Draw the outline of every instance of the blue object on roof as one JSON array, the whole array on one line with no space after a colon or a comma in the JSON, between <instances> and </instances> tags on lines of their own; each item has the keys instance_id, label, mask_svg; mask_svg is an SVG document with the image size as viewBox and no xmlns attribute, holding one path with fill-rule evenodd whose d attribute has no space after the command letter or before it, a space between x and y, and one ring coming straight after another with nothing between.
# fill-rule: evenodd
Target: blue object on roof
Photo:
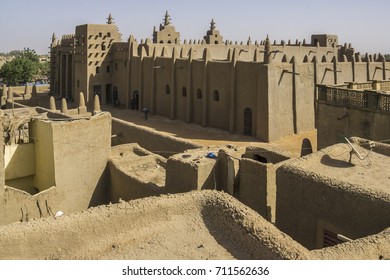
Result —
<instances>
[{"instance_id":1,"label":"blue object on roof","mask_svg":"<svg viewBox=\"0 0 390 280\"><path fill-rule=\"evenodd\" d=\"M209 152L206 156L207 158L216 159L217 157L217 155L213 152Z\"/></svg>"}]
</instances>

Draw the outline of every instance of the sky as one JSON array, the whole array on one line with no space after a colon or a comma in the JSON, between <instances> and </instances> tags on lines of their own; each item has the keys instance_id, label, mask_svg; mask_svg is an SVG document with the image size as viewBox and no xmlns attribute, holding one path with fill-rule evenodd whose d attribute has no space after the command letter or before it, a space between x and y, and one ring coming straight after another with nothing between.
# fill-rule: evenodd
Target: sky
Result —
<instances>
[{"instance_id":1,"label":"sky","mask_svg":"<svg viewBox=\"0 0 390 280\"><path fill-rule=\"evenodd\" d=\"M0 52L7 52L28 47L34 49L40 54L47 54L53 31L58 36L75 33L75 26L88 23L104 24L110 12L122 35L122 40L126 41L131 34L139 41L151 37L153 26L158 27L167 9L171 17L172 23L181 34L181 39L201 39L209 28L211 19L215 20L217 28L226 41L246 41L250 35L252 42L264 40L268 34L272 42L282 40L295 42L296 39L310 41L311 34L338 34L340 44L351 43L355 50L363 53L390 53L390 0L322 0L273 0L161 0L51 0L0 0Z\"/></svg>"}]
</instances>

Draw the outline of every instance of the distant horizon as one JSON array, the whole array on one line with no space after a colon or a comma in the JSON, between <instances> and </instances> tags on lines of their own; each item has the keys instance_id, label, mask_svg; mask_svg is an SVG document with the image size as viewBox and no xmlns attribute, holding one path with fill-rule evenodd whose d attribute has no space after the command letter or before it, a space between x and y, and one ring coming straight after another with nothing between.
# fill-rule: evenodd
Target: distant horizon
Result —
<instances>
[{"instance_id":1,"label":"distant horizon","mask_svg":"<svg viewBox=\"0 0 390 280\"><path fill-rule=\"evenodd\" d=\"M382 0L365 1L361 0L351 1L338 1L334 0L322 1L308 0L294 1L280 0L276 2L257 0L244 0L239 2L227 0L215 0L211 1L199 0L195 2L182 0L160 1L145 0L140 2L136 1L111 0L108 4L105 0L87 0L81 1L69 0L61 2L55 1L35 0L33 5L27 0L6 0L1 5L4 12L0 20L0 31L2 38L0 45L0 53L7 53L13 50L21 50L26 47L33 49L40 55L48 54L53 31L59 39L66 34L74 34L76 26L84 24L104 24L110 12L116 24L123 35L121 40L126 41L131 34L140 42L142 39L151 38L153 27L158 28L167 9L170 15L173 24L181 35L181 43L185 40L199 40L203 38L210 26L211 19L215 20L217 28L225 40L241 42L246 43L250 36L252 42L265 40L268 33L271 42L289 41L295 43L296 39L310 43L312 34L333 34L338 36L340 45L350 42L357 52L390 54L390 37L386 33L386 27L390 27L390 17L386 14L390 9L390 1Z\"/></svg>"}]
</instances>

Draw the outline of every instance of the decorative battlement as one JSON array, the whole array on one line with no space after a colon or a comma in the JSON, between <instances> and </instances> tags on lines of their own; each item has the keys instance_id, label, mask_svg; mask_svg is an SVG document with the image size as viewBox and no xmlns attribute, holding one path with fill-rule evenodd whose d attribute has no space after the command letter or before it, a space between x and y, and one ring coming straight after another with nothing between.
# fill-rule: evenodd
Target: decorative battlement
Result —
<instances>
[{"instance_id":1,"label":"decorative battlement","mask_svg":"<svg viewBox=\"0 0 390 280\"><path fill-rule=\"evenodd\" d=\"M390 90L390 81L371 81L373 82L355 83L351 83L341 87L318 85L318 100L347 106L377 110L390 112L390 93L382 92Z\"/></svg>"}]
</instances>

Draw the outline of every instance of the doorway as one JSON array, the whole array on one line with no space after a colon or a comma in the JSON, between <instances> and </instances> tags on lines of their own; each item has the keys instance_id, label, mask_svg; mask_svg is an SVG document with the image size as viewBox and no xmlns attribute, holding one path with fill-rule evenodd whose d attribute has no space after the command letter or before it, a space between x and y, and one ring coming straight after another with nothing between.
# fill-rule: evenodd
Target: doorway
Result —
<instances>
[{"instance_id":1,"label":"doorway","mask_svg":"<svg viewBox=\"0 0 390 280\"><path fill-rule=\"evenodd\" d=\"M106 84L106 105L111 104L112 104L112 94L111 90L112 86L111 84Z\"/></svg>"},{"instance_id":2,"label":"doorway","mask_svg":"<svg viewBox=\"0 0 390 280\"><path fill-rule=\"evenodd\" d=\"M132 102L132 108L135 110L139 110L139 93L138 91L134 91L133 93Z\"/></svg>"},{"instance_id":3,"label":"doorway","mask_svg":"<svg viewBox=\"0 0 390 280\"><path fill-rule=\"evenodd\" d=\"M252 110L249 108L245 108L244 111L244 134L247 135L252 135Z\"/></svg>"}]
</instances>

